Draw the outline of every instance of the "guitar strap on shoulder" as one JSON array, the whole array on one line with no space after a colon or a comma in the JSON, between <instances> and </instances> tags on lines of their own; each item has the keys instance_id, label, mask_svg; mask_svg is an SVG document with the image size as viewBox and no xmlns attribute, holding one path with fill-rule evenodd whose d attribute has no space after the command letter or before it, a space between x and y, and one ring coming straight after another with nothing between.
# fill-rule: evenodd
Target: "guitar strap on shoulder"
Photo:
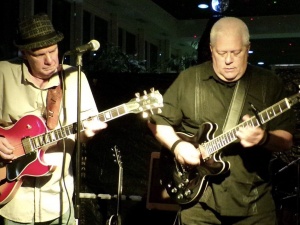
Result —
<instances>
[{"instance_id":1,"label":"guitar strap on shoulder","mask_svg":"<svg viewBox=\"0 0 300 225\"><path fill-rule=\"evenodd\" d=\"M250 84L251 76L251 72L243 76L237 83L231 101L223 127L223 132L225 132L229 130L238 124L244 104L246 97Z\"/></svg>"},{"instance_id":2,"label":"guitar strap on shoulder","mask_svg":"<svg viewBox=\"0 0 300 225\"><path fill-rule=\"evenodd\" d=\"M60 108L61 98L62 100L62 96L61 81L60 84L57 86L49 89L47 94L46 111L47 120L46 121L47 127L51 130L52 130L57 126Z\"/></svg>"}]
</instances>

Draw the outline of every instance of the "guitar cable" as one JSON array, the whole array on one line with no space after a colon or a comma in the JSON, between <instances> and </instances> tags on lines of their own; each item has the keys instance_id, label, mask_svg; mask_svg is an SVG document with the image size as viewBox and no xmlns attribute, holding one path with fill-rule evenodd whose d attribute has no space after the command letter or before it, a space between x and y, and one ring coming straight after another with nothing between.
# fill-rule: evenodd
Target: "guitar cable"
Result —
<instances>
[{"instance_id":1,"label":"guitar cable","mask_svg":"<svg viewBox=\"0 0 300 225\"><path fill-rule=\"evenodd\" d=\"M259 112L253 104L249 102L249 103L251 107L252 111L254 114L257 120L261 127L263 127L263 125L261 119L259 117Z\"/></svg>"},{"instance_id":2,"label":"guitar cable","mask_svg":"<svg viewBox=\"0 0 300 225\"><path fill-rule=\"evenodd\" d=\"M66 156L66 147L65 138L63 138L62 141L63 147L63 151L62 168L61 173L60 182L59 182L61 190L65 189L68 200L69 208L69 213L67 223L68 225L71 218L72 211L71 206L72 208L72 203L70 197L69 192L68 192L65 180L65 176ZM64 112L64 119L66 119L66 115L65 92L65 72L63 67L64 63L64 55L62 58L61 65L61 69L59 72L59 76L61 84L62 94L62 102L58 115L58 122L60 127L63 127L62 122L61 124L60 116L63 108ZM62 202L61 200L60 208L61 210L63 209ZM63 194L62 190L60 193L61 197L60 197L62 200L62 192ZM61 216L63 215L61 211ZM62 217L59 218L62 219Z\"/></svg>"},{"instance_id":3,"label":"guitar cable","mask_svg":"<svg viewBox=\"0 0 300 225\"><path fill-rule=\"evenodd\" d=\"M181 218L181 209L179 209L176 214L176 215L173 225L176 225L176 222L178 222L177 225L182 225Z\"/></svg>"}]
</instances>

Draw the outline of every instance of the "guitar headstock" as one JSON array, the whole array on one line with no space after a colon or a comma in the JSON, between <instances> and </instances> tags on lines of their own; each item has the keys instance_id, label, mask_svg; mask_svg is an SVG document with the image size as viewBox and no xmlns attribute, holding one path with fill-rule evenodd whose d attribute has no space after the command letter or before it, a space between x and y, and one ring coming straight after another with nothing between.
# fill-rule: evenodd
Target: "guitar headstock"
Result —
<instances>
[{"instance_id":1,"label":"guitar headstock","mask_svg":"<svg viewBox=\"0 0 300 225\"><path fill-rule=\"evenodd\" d=\"M144 112L143 117L147 117L147 111L150 111L151 114L158 113L162 112L161 111L161 107L163 107L163 98L159 91L154 89L155 88L151 88L149 93L148 94L145 90L143 96L142 96L138 93L135 94L136 98L132 99L127 103L125 104L130 112L133 113L137 113Z\"/></svg>"},{"instance_id":2,"label":"guitar headstock","mask_svg":"<svg viewBox=\"0 0 300 225\"><path fill-rule=\"evenodd\" d=\"M113 155L115 158L115 162L117 162L117 163L120 169L121 167L122 169L122 163L120 151L116 145L112 148L110 149L113 151Z\"/></svg>"}]
</instances>

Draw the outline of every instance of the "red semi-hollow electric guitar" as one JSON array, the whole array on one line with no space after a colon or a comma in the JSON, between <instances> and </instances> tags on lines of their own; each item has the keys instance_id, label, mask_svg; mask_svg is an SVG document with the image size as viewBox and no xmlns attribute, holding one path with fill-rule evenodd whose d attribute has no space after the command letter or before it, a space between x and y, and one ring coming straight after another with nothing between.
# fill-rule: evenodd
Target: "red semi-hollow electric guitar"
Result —
<instances>
[{"instance_id":1,"label":"red semi-hollow electric guitar","mask_svg":"<svg viewBox=\"0 0 300 225\"><path fill-rule=\"evenodd\" d=\"M11 127L6 129L0 128L0 135L4 136L15 147L14 154L17 157L11 162L7 162L2 159L0 162L0 205L3 205L11 200L23 182L23 178L27 176L38 177L49 175L55 170L55 166L45 164L44 157L45 152L40 148L63 139L72 134L76 133L77 124L75 123L60 128L55 130L48 130L43 120L35 115L28 115L23 117ZM102 112L95 116L85 120L90 120L96 117L101 121L106 122L130 113L138 113L148 111L152 113L155 108L158 112L163 105L162 95L157 91L152 88L151 93L141 96L137 93L135 98L131 99L129 102L107 110ZM80 126L84 130L84 126Z\"/></svg>"}]
</instances>

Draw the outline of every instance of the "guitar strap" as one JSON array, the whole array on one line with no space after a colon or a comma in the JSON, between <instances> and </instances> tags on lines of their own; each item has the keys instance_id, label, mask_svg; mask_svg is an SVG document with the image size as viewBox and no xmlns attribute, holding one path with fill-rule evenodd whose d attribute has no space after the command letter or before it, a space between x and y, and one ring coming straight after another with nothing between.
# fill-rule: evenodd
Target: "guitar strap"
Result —
<instances>
[{"instance_id":1,"label":"guitar strap","mask_svg":"<svg viewBox=\"0 0 300 225\"><path fill-rule=\"evenodd\" d=\"M229 130L238 124L241 114L249 87L250 85L251 76L251 72L243 76L237 83L231 101L223 127L223 132L225 132Z\"/></svg>"},{"instance_id":2,"label":"guitar strap","mask_svg":"<svg viewBox=\"0 0 300 225\"><path fill-rule=\"evenodd\" d=\"M60 84L58 86L50 88L48 91L47 95L46 110L46 115L47 119L46 121L47 127L51 130L52 130L57 126L59 115L61 99L62 99L62 94L61 81Z\"/></svg>"}]
</instances>

